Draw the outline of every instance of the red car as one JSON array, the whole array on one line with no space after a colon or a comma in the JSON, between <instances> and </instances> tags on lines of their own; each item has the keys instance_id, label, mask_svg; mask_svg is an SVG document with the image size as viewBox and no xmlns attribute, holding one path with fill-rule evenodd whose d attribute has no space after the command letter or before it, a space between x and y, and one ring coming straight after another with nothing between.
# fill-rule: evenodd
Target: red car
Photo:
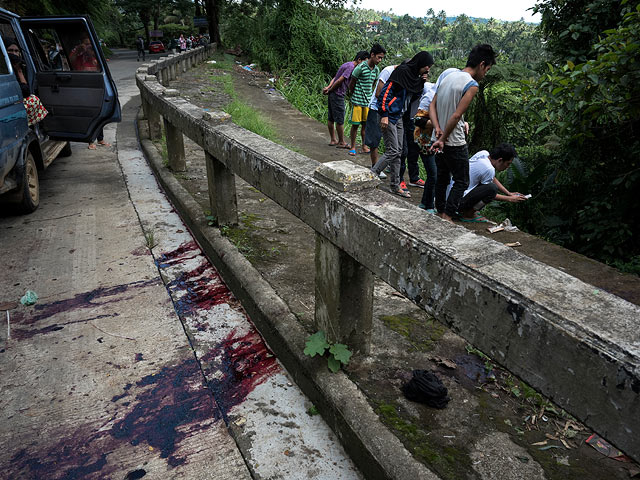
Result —
<instances>
[{"instance_id":1,"label":"red car","mask_svg":"<svg viewBox=\"0 0 640 480\"><path fill-rule=\"evenodd\" d=\"M160 41L151 41L149 45L149 53L161 53L165 52L165 48L164 44Z\"/></svg>"}]
</instances>

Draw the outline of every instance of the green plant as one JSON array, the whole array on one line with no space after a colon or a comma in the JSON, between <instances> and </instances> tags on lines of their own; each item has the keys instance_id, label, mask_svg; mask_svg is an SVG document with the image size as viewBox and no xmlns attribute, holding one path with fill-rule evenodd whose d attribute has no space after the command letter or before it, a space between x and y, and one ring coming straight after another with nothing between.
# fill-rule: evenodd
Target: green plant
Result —
<instances>
[{"instance_id":1,"label":"green plant","mask_svg":"<svg viewBox=\"0 0 640 480\"><path fill-rule=\"evenodd\" d=\"M149 250L152 250L156 245L157 247L157 242L155 238L155 233L153 228L149 228L144 231L145 245Z\"/></svg>"},{"instance_id":2,"label":"green plant","mask_svg":"<svg viewBox=\"0 0 640 480\"><path fill-rule=\"evenodd\" d=\"M314 358L317 355L323 356L327 355L327 365L329 370L335 373L344 365L348 364L352 354L346 345L339 343L332 343L327 340L324 331L319 331L308 337L305 344L304 354Z\"/></svg>"}]
</instances>

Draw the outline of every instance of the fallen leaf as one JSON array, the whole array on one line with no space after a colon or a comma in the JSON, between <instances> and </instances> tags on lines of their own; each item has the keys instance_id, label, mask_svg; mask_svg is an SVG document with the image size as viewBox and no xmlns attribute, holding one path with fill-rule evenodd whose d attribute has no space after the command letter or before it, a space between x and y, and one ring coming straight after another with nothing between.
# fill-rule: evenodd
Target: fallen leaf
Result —
<instances>
[{"instance_id":1,"label":"fallen leaf","mask_svg":"<svg viewBox=\"0 0 640 480\"><path fill-rule=\"evenodd\" d=\"M446 358L438 357L433 357L432 360L437 364L445 367L451 369L455 369L457 368L457 364L451 360Z\"/></svg>"},{"instance_id":2,"label":"fallen leaf","mask_svg":"<svg viewBox=\"0 0 640 480\"><path fill-rule=\"evenodd\" d=\"M565 448L570 449L572 448L565 440L561 438L560 440L565 447Z\"/></svg>"},{"instance_id":3,"label":"fallen leaf","mask_svg":"<svg viewBox=\"0 0 640 480\"><path fill-rule=\"evenodd\" d=\"M0 303L0 310L5 311L11 310L16 308L18 305L18 303L17 302L7 301L9 302L4 302Z\"/></svg>"}]
</instances>

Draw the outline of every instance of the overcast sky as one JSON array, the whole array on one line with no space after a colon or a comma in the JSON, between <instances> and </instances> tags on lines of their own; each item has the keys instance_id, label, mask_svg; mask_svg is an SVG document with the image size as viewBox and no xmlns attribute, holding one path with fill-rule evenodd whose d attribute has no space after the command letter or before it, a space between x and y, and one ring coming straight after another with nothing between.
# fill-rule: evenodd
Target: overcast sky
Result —
<instances>
[{"instance_id":1,"label":"overcast sky","mask_svg":"<svg viewBox=\"0 0 640 480\"><path fill-rule=\"evenodd\" d=\"M535 0L503 0L499 1L491 0L480 1L476 0L447 0L443 2L436 2L430 1L422 2L418 0L363 0L358 3L358 7L372 9L380 11L388 11L390 6L394 9L390 10L396 15L408 14L415 17L424 17L428 9L432 8L437 13L443 9L449 16L456 16L463 13L471 17L488 18L492 17L501 20L516 21L523 17L526 22L540 22L540 14L534 16L527 9L534 5Z\"/></svg>"}]
</instances>

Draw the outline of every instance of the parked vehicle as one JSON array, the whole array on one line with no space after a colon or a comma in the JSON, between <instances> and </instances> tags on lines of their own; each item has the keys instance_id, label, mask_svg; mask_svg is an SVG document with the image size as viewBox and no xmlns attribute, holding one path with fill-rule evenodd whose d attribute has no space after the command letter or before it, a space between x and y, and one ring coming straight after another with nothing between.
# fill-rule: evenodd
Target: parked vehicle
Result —
<instances>
[{"instance_id":1,"label":"parked vehicle","mask_svg":"<svg viewBox=\"0 0 640 480\"><path fill-rule=\"evenodd\" d=\"M163 53L165 52L165 48L164 44L160 41L151 41L149 45L149 53Z\"/></svg>"},{"instance_id":2,"label":"parked vehicle","mask_svg":"<svg viewBox=\"0 0 640 480\"><path fill-rule=\"evenodd\" d=\"M30 213L38 207L40 199L38 175L58 156L72 155L68 141L88 142L95 139L99 130L109 123L121 121L121 111L116 89L90 18L83 16L48 17L20 17L0 7L0 200L17 203L23 212ZM37 95L49 114L38 123L29 127L23 99L26 95L24 90ZM5 46L8 41L17 44L23 70L20 77L11 64L15 57L10 57ZM18 78L24 78L26 83L19 84Z\"/></svg>"}]
</instances>

